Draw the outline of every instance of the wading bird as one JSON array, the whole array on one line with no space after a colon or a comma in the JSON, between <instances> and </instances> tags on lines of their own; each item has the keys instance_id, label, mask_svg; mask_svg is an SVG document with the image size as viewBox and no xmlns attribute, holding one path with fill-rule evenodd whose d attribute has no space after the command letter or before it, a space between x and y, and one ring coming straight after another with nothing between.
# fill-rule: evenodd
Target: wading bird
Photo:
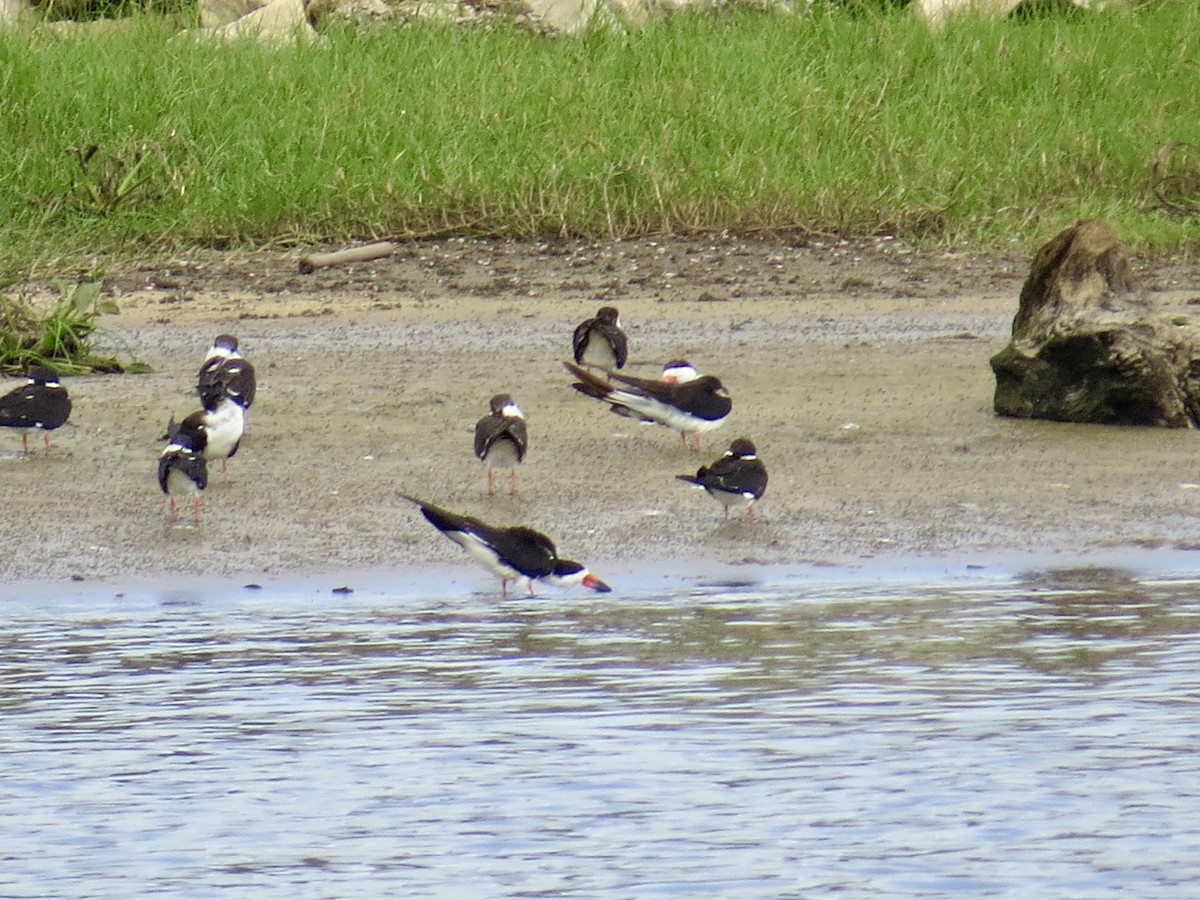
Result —
<instances>
[{"instance_id":1,"label":"wading bird","mask_svg":"<svg viewBox=\"0 0 1200 900\"><path fill-rule=\"evenodd\" d=\"M502 596L507 597L508 583L525 581L529 596L534 596L533 583L537 581L558 586L581 585L597 592L610 592L611 588L591 573L583 564L559 557L553 541L544 534L523 526L501 527L489 525L475 518L455 513L402 493L400 497L417 505L427 521L502 581Z\"/></svg>"}]
</instances>

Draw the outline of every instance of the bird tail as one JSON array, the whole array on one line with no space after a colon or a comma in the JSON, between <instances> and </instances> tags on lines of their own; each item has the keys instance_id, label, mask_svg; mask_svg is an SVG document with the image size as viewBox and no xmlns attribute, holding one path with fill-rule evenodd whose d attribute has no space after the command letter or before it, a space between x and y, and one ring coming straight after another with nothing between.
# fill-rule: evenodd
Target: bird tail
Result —
<instances>
[{"instance_id":1,"label":"bird tail","mask_svg":"<svg viewBox=\"0 0 1200 900\"><path fill-rule=\"evenodd\" d=\"M402 492L397 492L398 496L417 505L428 522L440 531L445 532L463 531L479 523L474 519L454 513Z\"/></svg>"},{"instance_id":2,"label":"bird tail","mask_svg":"<svg viewBox=\"0 0 1200 900\"><path fill-rule=\"evenodd\" d=\"M611 383L573 363L563 361L564 365L569 372L579 380L571 385L576 390L590 397L603 400L614 390Z\"/></svg>"}]
</instances>

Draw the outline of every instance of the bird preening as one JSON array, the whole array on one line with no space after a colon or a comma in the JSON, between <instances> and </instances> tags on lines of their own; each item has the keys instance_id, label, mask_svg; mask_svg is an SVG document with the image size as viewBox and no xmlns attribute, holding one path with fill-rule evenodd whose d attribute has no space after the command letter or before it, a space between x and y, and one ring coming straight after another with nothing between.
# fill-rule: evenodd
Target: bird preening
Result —
<instances>
[{"instance_id":1,"label":"bird preening","mask_svg":"<svg viewBox=\"0 0 1200 900\"><path fill-rule=\"evenodd\" d=\"M28 433L35 428L43 432L44 455L49 457L51 449L50 432L64 425L70 416L72 403L67 390L60 382L58 374L52 367L45 365L35 365L30 369L25 383L0 397L0 426L21 430L23 452L28 453Z\"/></svg>"},{"instance_id":2,"label":"bird preening","mask_svg":"<svg viewBox=\"0 0 1200 900\"><path fill-rule=\"evenodd\" d=\"M255 368L239 353L237 337L223 333L215 338L198 372L196 388L202 408L191 413L178 424L172 415L163 439L168 443L159 457L158 478L161 489L168 496L168 521L173 524L179 520L177 495L186 494L193 499L193 522L200 523L201 496L208 484L208 463L221 460L221 482L228 482L228 461L237 453L245 432L247 410L254 400L256 389Z\"/></svg>"},{"instance_id":3,"label":"bird preening","mask_svg":"<svg viewBox=\"0 0 1200 900\"><path fill-rule=\"evenodd\" d=\"M247 411L253 403L256 393L256 375L254 367L240 352L237 338L229 334L221 334L215 338L199 370L197 378L197 391L202 401L207 397L222 395L228 396Z\"/></svg>"},{"instance_id":4,"label":"bird preening","mask_svg":"<svg viewBox=\"0 0 1200 900\"><path fill-rule=\"evenodd\" d=\"M611 591L610 587L594 575L581 563L559 557L554 542L544 534L524 526L492 526L476 518L452 512L401 492L400 497L418 506L427 521L502 581L502 597L506 597L509 582L525 583L529 596L534 596L534 582L567 587L577 585L602 593Z\"/></svg>"},{"instance_id":5,"label":"bird preening","mask_svg":"<svg viewBox=\"0 0 1200 900\"><path fill-rule=\"evenodd\" d=\"M717 377L702 374L685 359L673 359L664 366L660 379L640 378L615 372L627 361L628 347L615 307L602 307L594 318L578 325L573 335L575 363L565 362L576 391L605 403L618 415L679 431L684 447L699 451L701 434L721 426L732 410L731 396ZM224 479L228 461L238 451L246 426L246 413L256 397L255 369L240 353L236 336L222 333L215 338L197 374L196 389L202 407L178 423L172 418L158 462L158 484L167 499L169 522L179 521L181 497L191 500L193 522L200 523L203 493L208 485L209 463L220 458ZM416 505L428 522L501 580L502 596L507 596L510 583L521 585L533 596L535 583L563 586L579 585L599 593L612 590L581 563L560 557L551 538L527 526L497 526L402 493L398 496ZM489 400L489 412L475 423L474 452L485 468L488 495L495 493L495 471L509 470L509 493L517 493L517 470L528 450L526 416L510 394L500 392ZM719 460L679 479L702 489L723 506L726 520L732 507L744 507L753 522L753 505L764 495L768 475L752 441L740 437ZM50 447L49 432L62 425L70 414L71 402L53 369L34 366L25 385L0 398L0 425L22 428L23 445L31 428L43 429L46 453Z\"/></svg>"},{"instance_id":6,"label":"bird preening","mask_svg":"<svg viewBox=\"0 0 1200 900\"><path fill-rule=\"evenodd\" d=\"M768 478L764 463L758 456L754 443L745 437L734 440L724 455L709 466L701 466L694 475L677 475L678 479L705 490L710 496L724 507L724 518L728 520L730 507L746 507L748 521L754 521L753 504L763 497L767 486Z\"/></svg>"},{"instance_id":7,"label":"bird preening","mask_svg":"<svg viewBox=\"0 0 1200 900\"><path fill-rule=\"evenodd\" d=\"M664 383L675 384L693 380L699 376L699 372L687 361L682 359L677 359L666 362L663 367L661 379Z\"/></svg>"},{"instance_id":8,"label":"bird preening","mask_svg":"<svg viewBox=\"0 0 1200 900\"><path fill-rule=\"evenodd\" d=\"M641 378L616 372L628 359L627 341L615 307L600 307L595 317L580 324L573 333L574 362L563 363L576 380L573 389L608 405L613 412L636 421L658 424L679 432L684 446L699 452L701 434L721 426L732 410L731 396L717 377L702 374L685 359L672 359L663 367L661 379ZM213 340L194 382L202 406L177 423L172 416L157 464L157 481L167 500L169 522L179 522L181 500L191 500L193 522L200 523L203 493L208 488L210 463L221 460L222 480L227 480L228 460L237 453L246 430L247 412L256 397L255 367L241 354L237 337L222 333ZM551 538L527 526L495 526L402 493L401 497L417 506L426 520L501 580L502 594L507 597L509 583L523 584L532 597L535 583L563 586L580 585L599 593L612 590L581 563L560 557ZM0 427L20 428L24 452L28 453L28 432L42 430L45 455L51 452L50 432L67 423L73 404L53 367L33 365L25 382L0 398ZM489 400L489 413L475 422L474 452L485 468L487 493L495 493L495 471L509 471L509 493L517 494L517 469L529 451L526 416L510 394L498 393ZM726 520L731 508L744 507L753 522L753 505L764 495L768 475L752 441L739 437L719 460L679 479L702 489L723 506Z\"/></svg>"},{"instance_id":9,"label":"bird preening","mask_svg":"<svg viewBox=\"0 0 1200 900\"><path fill-rule=\"evenodd\" d=\"M565 367L578 380L571 386L579 392L609 404L612 412L644 422L653 422L678 431L684 446L699 452L701 434L722 425L732 409L732 402L728 392L717 377L709 375L696 375L694 369L682 360L669 364L675 371L671 381L639 378L608 372L606 378L596 375L573 363L564 362Z\"/></svg>"},{"instance_id":10,"label":"bird preening","mask_svg":"<svg viewBox=\"0 0 1200 900\"><path fill-rule=\"evenodd\" d=\"M573 353L576 364L607 371L624 367L628 356L627 337L621 326L618 309L606 306L599 309L596 316L579 324L573 334Z\"/></svg>"}]
</instances>

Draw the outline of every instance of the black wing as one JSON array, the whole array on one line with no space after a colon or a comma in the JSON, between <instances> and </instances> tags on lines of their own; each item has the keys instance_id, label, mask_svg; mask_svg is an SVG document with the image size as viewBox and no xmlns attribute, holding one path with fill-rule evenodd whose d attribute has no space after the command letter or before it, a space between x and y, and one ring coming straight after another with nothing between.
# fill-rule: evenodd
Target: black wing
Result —
<instances>
[{"instance_id":1,"label":"black wing","mask_svg":"<svg viewBox=\"0 0 1200 900\"><path fill-rule=\"evenodd\" d=\"M516 417L508 417L496 414L491 414L480 419L476 424L474 445L475 455L481 460L485 460L493 445L500 440L509 440L515 445L518 462L522 461L527 449L527 429L524 420Z\"/></svg>"},{"instance_id":2,"label":"black wing","mask_svg":"<svg viewBox=\"0 0 1200 900\"><path fill-rule=\"evenodd\" d=\"M577 326L573 334L572 342L574 359L577 363L582 364L582 360L590 339L592 327L596 324L596 319L588 319Z\"/></svg>"},{"instance_id":3,"label":"black wing","mask_svg":"<svg viewBox=\"0 0 1200 900\"><path fill-rule=\"evenodd\" d=\"M481 521L469 516L458 514L412 497L401 494L404 498L418 505L424 517L436 528L443 533L452 532L462 532L472 534L481 535L494 529Z\"/></svg>"},{"instance_id":4,"label":"black wing","mask_svg":"<svg viewBox=\"0 0 1200 900\"><path fill-rule=\"evenodd\" d=\"M615 327L605 329L605 333L609 340L614 353L616 368L623 368L627 360L628 352L627 337L622 329Z\"/></svg>"},{"instance_id":5,"label":"black wing","mask_svg":"<svg viewBox=\"0 0 1200 900\"><path fill-rule=\"evenodd\" d=\"M575 330L573 337L573 350L576 363L582 364L584 355L591 341L596 340L606 341L612 350L616 367L621 368L625 365L628 354L627 336L622 329L611 323L595 318L581 323Z\"/></svg>"},{"instance_id":6,"label":"black wing","mask_svg":"<svg viewBox=\"0 0 1200 900\"><path fill-rule=\"evenodd\" d=\"M617 386L617 389L631 389L632 393L639 394L670 405L676 405L675 399L682 388L686 385L695 382L686 382L682 384L665 382L655 379L648 379L614 373L609 373L612 379L625 387Z\"/></svg>"},{"instance_id":7,"label":"black wing","mask_svg":"<svg viewBox=\"0 0 1200 900\"><path fill-rule=\"evenodd\" d=\"M694 380L667 386L669 392L657 398L700 419L715 421L723 419L730 413L732 406L731 398L719 380L714 376L704 375Z\"/></svg>"},{"instance_id":8,"label":"black wing","mask_svg":"<svg viewBox=\"0 0 1200 900\"><path fill-rule=\"evenodd\" d=\"M765 466L760 459L746 459L730 456L718 460L710 467L700 469L693 483L702 484L708 489L735 494L750 494L757 499L762 497L766 489L768 477Z\"/></svg>"},{"instance_id":9,"label":"black wing","mask_svg":"<svg viewBox=\"0 0 1200 900\"><path fill-rule=\"evenodd\" d=\"M523 526L495 529L485 541L503 561L528 578L538 578L554 573L557 559L557 552L553 541L544 534Z\"/></svg>"},{"instance_id":10,"label":"black wing","mask_svg":"<svg viewBox=\"0 0 1200 900\"><path fill-rule=\"evenodd\" d=\"M158 466L158 480L163 493L169 493L168 479L172 470L178 471L193 482L199 490L205 490L207 486L207 463L204 455L189 448L172 445L160 456Z\"/></svg>"},{"instance_id":11,"label":"black wing","mask_svg":"<svg viewBox=\"0 0 1200 900\"><path fill-rule=\"evenodd\" d=\"M577 391L595 399L608 400L609 395L614 389L611 383L595 375L578 365L564 361L564 365L569 372L579 380L571 386Z\"/></svg>"},{"instance_id":12,"label":"black wing","mask_svg":"<svg viewBox=\"0 0 1200 900\"><path fill-rule=\"evenodd\" d=\"M253 365L243 358L234 358L214 357L204 363L199 372L197 384L197 390L203 402L207 405L207 398L218 398L222 394L229 396L246 409L253 404L256 392L256 375Z\"/></svg>"},{"instance_id":13,"label":"black wing","mask_svg":"<svg viewBox=\"0 0 1200 900\"><path fill-rule=\"evenodd\" d=\"M553 573L557 555L554 543L545 535L527 527L494 527L472 517L451 512L401 492L401 497L417 505L426 519L436 528L456 542L461 543L454 535L461 532L486 546L504 563L529 578L537 578Z\"/></svg>"},{"instance_id":14,"label":"black wing","mask_svg":"<svg viewBox=\"0 0 1200 900\"><path fill-rule=\"evenodd\" d=\"M12 391L0 399L0 425L25 428L40 427L46 430L56 429L66 422L71 410L71 402L66 389L61 386L51 387L34 383L24 385Z\"/></svg>"}]
</instances>

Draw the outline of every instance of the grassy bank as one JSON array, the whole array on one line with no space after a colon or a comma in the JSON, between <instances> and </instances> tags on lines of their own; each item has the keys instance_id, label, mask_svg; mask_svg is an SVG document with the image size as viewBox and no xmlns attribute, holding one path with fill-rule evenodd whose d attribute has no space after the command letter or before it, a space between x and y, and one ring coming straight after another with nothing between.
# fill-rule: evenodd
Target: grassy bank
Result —
<instances>
[{"instance_id":1,"label":"grassy bank","mask_svg":"<svg viewBox=\"0 0 1200 900\"><path fill-rule=\"evenodd\" d=\"M794 229L857 234L891 231L921 241L1032 246L1077 217L1107 217L1131 245L1144 250L1200 249L1200 221L1169 217L1151 206L1148 159L1169 139L1200 144L1200 3L1184 1L1072 18L962 22L937 35L908 15L787 17L758 13L676 17L632 36L595 34L583 40L554 40L513 31L415 27L327 33L322 43L283 49L179 40L152 18L122 32L79 39L0 33L0 265L21 272L38 260L93 251L139 252L152 247L236 245L449 233L609 236L695 229Z\"/></svg>"}]
</instances>

